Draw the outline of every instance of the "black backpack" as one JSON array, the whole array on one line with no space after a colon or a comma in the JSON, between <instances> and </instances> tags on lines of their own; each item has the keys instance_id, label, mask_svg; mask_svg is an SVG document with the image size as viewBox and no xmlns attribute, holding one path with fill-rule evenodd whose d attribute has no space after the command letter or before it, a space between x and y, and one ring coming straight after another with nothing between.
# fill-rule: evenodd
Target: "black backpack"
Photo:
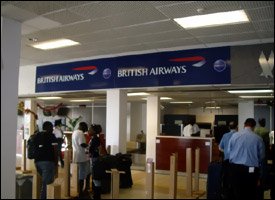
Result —
<instances>
[{"instance_id":1,"label":"black backpack","mask_svg":"<svg viewBox=\"0 0 275 200\"><path fill-rule=\"evenodd\" d=\"M28 159L35 159L37 158L38 150L38 144L36 140L37 136L37 133L34 133L34 134L30 136L27 142L27 155Z\"/></svg>"}]
</instances>

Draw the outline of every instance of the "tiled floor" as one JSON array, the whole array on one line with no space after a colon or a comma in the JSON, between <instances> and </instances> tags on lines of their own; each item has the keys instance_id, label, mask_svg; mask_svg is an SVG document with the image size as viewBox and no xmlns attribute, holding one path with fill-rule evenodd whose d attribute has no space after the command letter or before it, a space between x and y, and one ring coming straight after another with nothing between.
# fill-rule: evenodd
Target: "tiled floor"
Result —
<instances>
[{"instance_id":1,"label":"tiled floor","mask_svg":"<svg viewBox=\"0 0 275 200\"><path fill-rule=\"evenodd\" d=\"M145 199L146 197L146 184L145 186L146 179L146 175L145 171L137 170L132 170L132 174L133 184L132 188L124 189L120 189L119 198L122 199ZM164 175L162 171L160 175L160 173L155 173L155 177L154 198L157 199L169 199L169 176L166 172ZM204 199L206 198L205 187L206 189L206 177L200 178L200 186L199 184L200 189L199 194L195 194L194 193L192 197L187 197L185 193L186 185L185 181L185 177L182 175L178 175L178 187L177 198L191 198L195 199L199 197L199 198ZM63 187L64 183L63 179L64 173L63 169L60 168L59 173L59 178L57 178L54 182L61 185L62 194L61 195L64 199L63 192ZM76 190L71 184L71 196L73 197L77 195ZM110 199L110 194L102 194L102 199Z\"/></svg>"}]
</instances>

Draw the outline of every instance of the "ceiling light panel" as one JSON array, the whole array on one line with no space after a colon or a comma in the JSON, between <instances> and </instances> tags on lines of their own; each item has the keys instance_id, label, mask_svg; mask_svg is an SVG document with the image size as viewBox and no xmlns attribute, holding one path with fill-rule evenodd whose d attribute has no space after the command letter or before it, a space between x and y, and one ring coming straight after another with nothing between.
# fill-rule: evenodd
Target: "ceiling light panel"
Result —
<instances>
[{"instance_id":1,"label":"ceiling light panel","mask_svg":"<svg viewBox=\"0 0 275 200\"><path fill-rule=\"evenodd\" d=\"M244 93L242 94L249 93L272 93L275 91L268 89L264 89L262 90L228 90L229 93L235 94L239 94Z\"/></svg>"},{"instance_id":2,"label":"ceiling light panel","mask_svg":"<svg viewBox=\"0 0 275 200\"><path fill-rule=\"evenodd\" d=\"M49 100L62 99L62 97L55 97L51 96L53 97L37 97L37 99L44 100Z\"/></svg>"},{"instance_id":3,"label":"ceiling light panel","mask_svg":"<svg viewBox=\"0 0 275 200\"><path fill-rule=\"evenodd\" d=\"M181 18L179 18L173 19L181 26L186 29L198 28L203 27L209 27L225 25L249 22L249 20L244 10L239 10L235 11L223 12L203 15L199 15Z\"/></svg>"},{"instance_id":4,"label":"ceiling light panel","mask_svg":"<svg viewBox=\"0 0 275 200\"><path fill-rule=\"evenodd\" d=\"M44 50L48 50L52 49L68 47L68 46L72 46L79 45L80 43L67 39L57 39L59 40L54 40L38 43L31 45L32 47Z\"/></svg>"},{"instance_id":5,"label":"ceiling light panel","mask_svg":"<svg viewBox=\"0 0 275 200\"><path fill-rule=\"evenodd\" d=\"M127 96L144 96L151 95L149 93L141 92L137 93L128 93Z\"/></svg>"}]
</instances>

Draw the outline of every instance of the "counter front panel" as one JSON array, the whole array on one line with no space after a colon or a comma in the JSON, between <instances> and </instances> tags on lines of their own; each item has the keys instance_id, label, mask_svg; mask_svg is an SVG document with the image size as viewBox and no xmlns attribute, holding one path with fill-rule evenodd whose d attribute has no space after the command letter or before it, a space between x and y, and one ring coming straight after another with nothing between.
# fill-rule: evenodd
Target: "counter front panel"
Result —
<instances>
[{"instance_id":1,"label":"counter front panel","mask_svg":"<svg viewBox=\"0 0 275 200\"><path fill-rule=\"evenodd\" d=\"M181 137L173 137L158 136L156 139L156 170L170 170L170 156L177 151L178 155L178 171L185 172L186 170L186 148L192 148L192 169L194 173L195 167L195 149L200 147L200 173L207 173L208 166L212 159L212 144L213 138Z\"/></svg>"}]
</instances>

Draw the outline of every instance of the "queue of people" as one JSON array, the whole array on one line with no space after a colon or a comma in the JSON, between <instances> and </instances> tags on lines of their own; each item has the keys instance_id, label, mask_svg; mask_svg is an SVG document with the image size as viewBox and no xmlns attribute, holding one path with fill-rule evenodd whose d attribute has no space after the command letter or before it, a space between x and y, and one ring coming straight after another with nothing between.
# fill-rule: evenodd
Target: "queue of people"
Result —
<instances>
[{"instance_id":1,"label":"queue of people","mask_svg":"<svg viewBox=\"0 0 275 200\"><path fill-rule=\"evenodd\" d=\"M73 160L78 166L78 196L75 198L87 198L87 194L91 193L90 182L90 178L92 173L92 190L94 199L101 199L101 183L94 172L95 165L99 156L107 154L105 146L105 140L101 125L92 125L88 130L88 125L84 122L80 122L77 130L73 131L72 136ZM42 176L42 185L40 199L46 199L47 189L47 185L53 183L54 181L58 164L58 160L60 160L62 169L64 167L64 163L61 152L61 148L63 141L63 132L61 129L61 120L56 120L53 128L52 122L47 121L43 123L43 131L37 132L37 136L35 138L35 142L37 147L37 155L34 160L37 171Z\"/></svg>"},{"instance_id":2,"label":"queue of people","mask_svg":"<svg viewBox=\"0 0 275 200\"><path fill-rule=\"evenodd\" d=\"M268 178L272 180L273 179L267 176L271 176L267 167L267 158L269 154L271 146L268 139L269 132L265 127L264 119L259 119L259 127L256 128L256 121L252 118L247 118L244 124L244 128L242 128L238 131L238 126L236 122L230 122L229 127L231 132L224 134L219 144L220 151L223 152L222 175L222 199L263 199L264 191L266 188ZM271 198L274 199L274 186L271 189ZM274 169L274 155L270 157L273 158L273 171ZM274 181L270 184L274 185Z\"/></svg>"}]
</instances>

